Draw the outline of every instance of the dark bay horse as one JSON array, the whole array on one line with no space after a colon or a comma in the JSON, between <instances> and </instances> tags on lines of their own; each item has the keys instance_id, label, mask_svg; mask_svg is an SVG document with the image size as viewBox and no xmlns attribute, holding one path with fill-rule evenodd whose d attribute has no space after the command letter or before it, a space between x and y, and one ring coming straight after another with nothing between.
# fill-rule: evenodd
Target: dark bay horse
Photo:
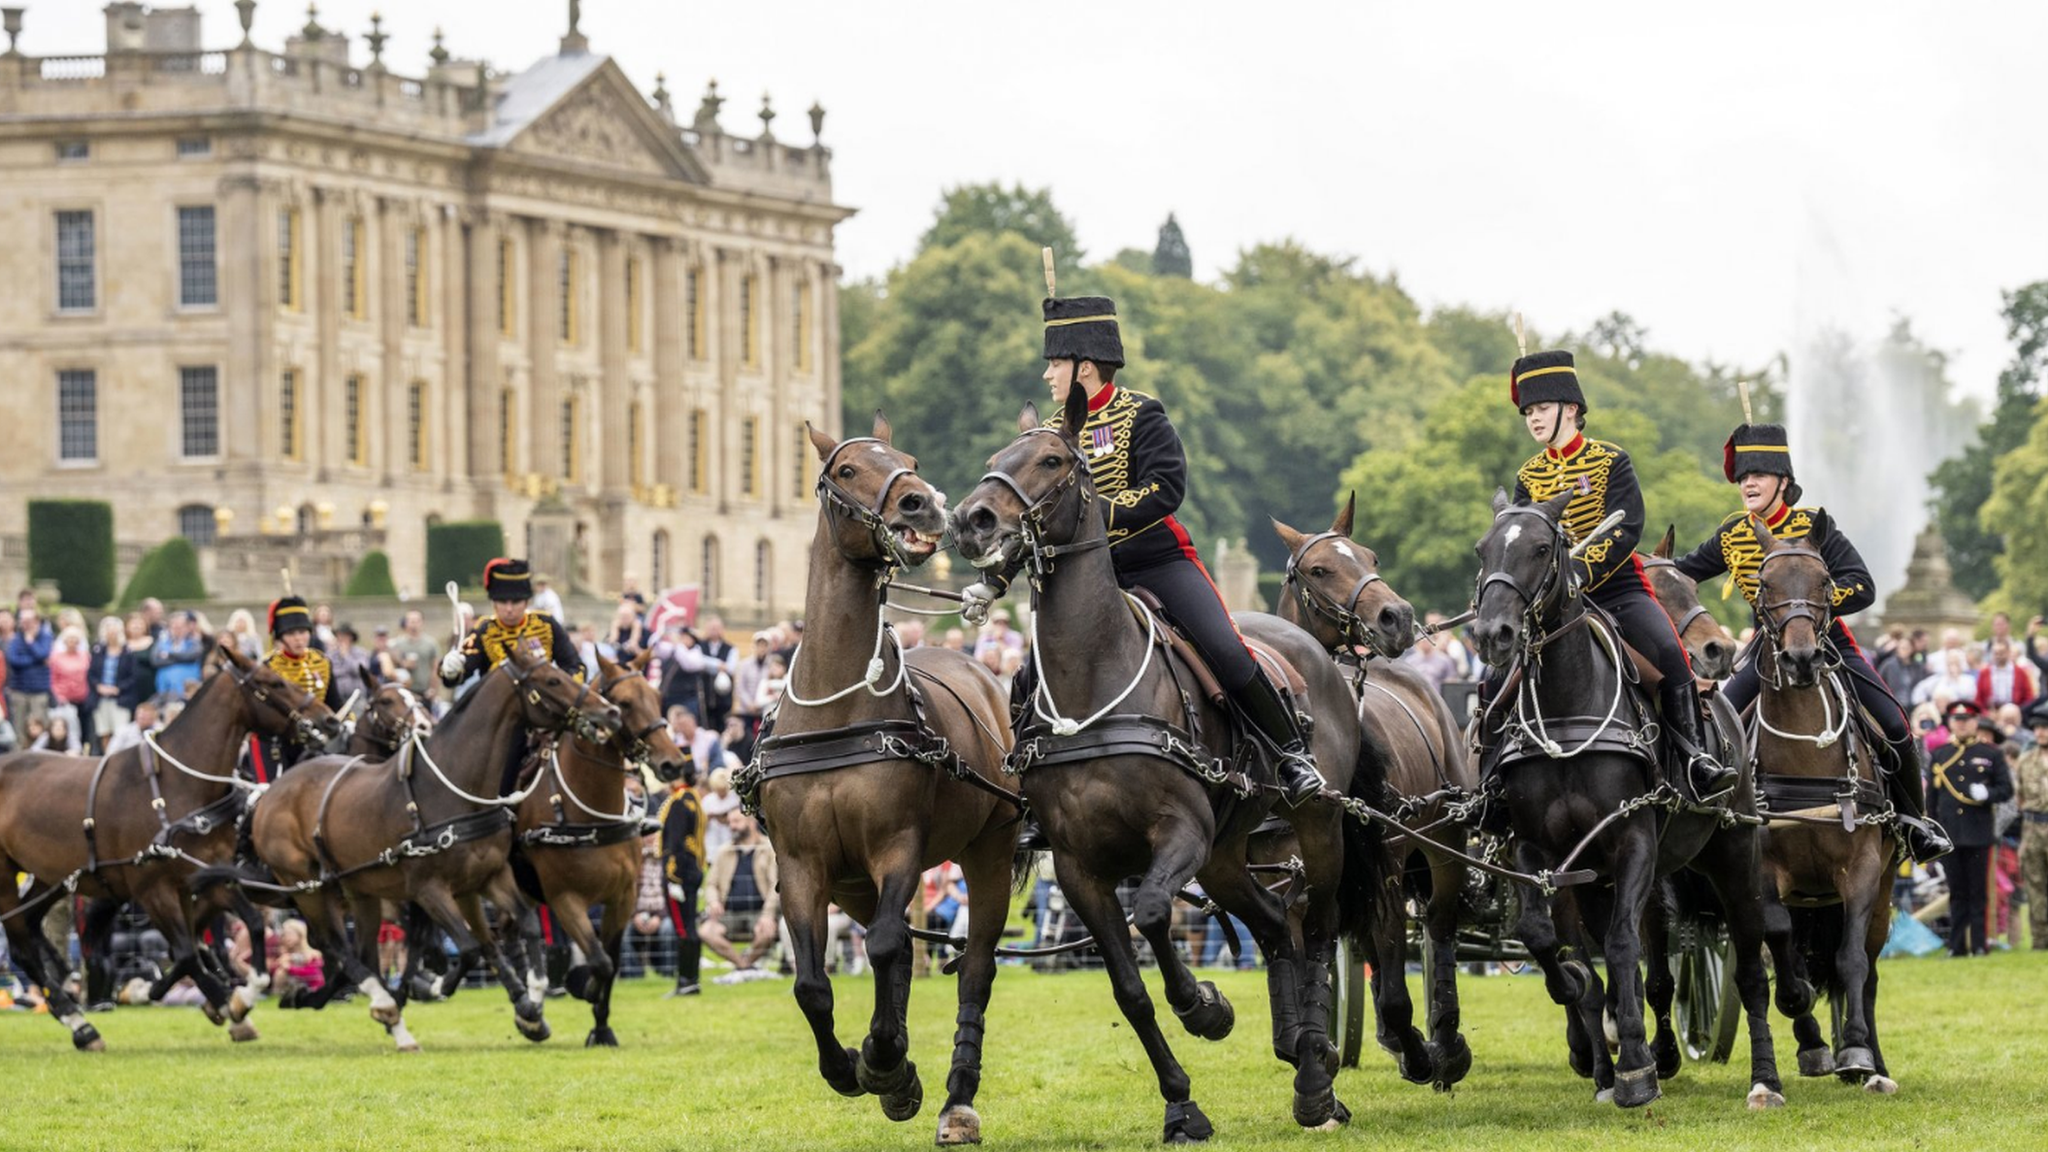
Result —
<instances>
[{"instance_id":1,"label":"dark bay horse","mask_svg":"<svg viewBox=\"0 0 2048 1152\"><path fill-rule=\"evenodd\" d=\"M1261 886L1248 869L1248 840L1274 805L1277 791L1249 746L1233 742L1230 714L1198 689L1181 657L1161 645L1159 617L1119 591L1108 548L1104 518L1076 436L1086 417L1086 393L1073 388L1060 430L1040 426L1035 408L1025 408L1016 439L991 459L990 471L958 507L953 522L961 552L978 567L1028 566L1033 590L1033 635L1039 678L1030 721L1015 758L1027 797L1051 841L1059 886L1098 943L1119 1005L1146 1050L1166 1104L1163 1136L1169 1143L1206 1140L1214 1128L1191 1097L1191 1081L1166 1044L1132 948L1116 890L1125 877L1140 876L1131 922L1152 946L1169 1004L1191 1035L1216 1041L1230 1032L1235 1013L1210 982L1197 981L1171 941L1173 900L1191 879L1199 879L1207 896L1245 922L1267 958L1277 1053L1295 1066L1293 1115L1304 1128L1320 1128L1349 1118L1331 1087L1337 1054L1328 1042L1329 961L1338 932L1362 932L1371 914L1380 848L1373 830L1329 804L1306 804L1287 813L1302 848L1303 873L1292 897L1305 902L1298 941L1283 898ZM1325 778L1338 794L1379 797L1378 763L1366 758L1349 689L1335 665L1308 633L1273 616L1237 614L1239 629L1287 662L1306 684L1296 706L1313 715L1313 747Z\"/></svg>"},{"instance_id":2,"label":"dark bay horse","mask_svg":"<svg viewBox=\"0 0 2048 1152\"><path fill-rule=\"evenodd\" d=\"M599 656L598 692L621 710L622 723L609 742L597 743L575 734L553 741L541 761L539 773L515 814L513 864L525 894L546 902L554 923L581 949L587 961L569 972L566 983L572 993L591 1004L595 1021L585 1046L617 1047L618 1039L609 1025L612 990L620 965L623 936L634 912L641 869L641 833L647 806L635 803L624 782L646 765L665 783L678 779L684 771L684 753L675 744L662 714L660 691L644 677L652 648L624 667ZM590 912L602 904L602 926L593 929Z\"/></svg>"},{"instance_id":3,"label":"dark bay horse","mask_svg":"<svg viewBox=\"0 0 2048 1152\"><path fill-rule=\"evenodd\" d=\"M1646 738L1647 705L1630 699L1629 658L1612 624L1588 608L1573 578L1571 544L1558 520L1573 492L1546 503L1515 505L1503 491L1495 495L1493 524L1477 546L1481 567L1473 634L1481 655L1506 676L1479 721L1512 745L1499 772L1522 871L1540 876L1575 865L1595 872L1600 882L1557 892L1547 901L1525 897L1517 934L1543 969L1554 1002L1577 1010L1583 1038L1603 1035L1603 1015L1611 1015L1620 1046L1611 1062L1605 1044L1590 1044L1596 1093L1626 1108L1657 1099L1659 1070L1644 1027L1641 928L1659 876L1688 864L1712 886L1727 919L1751 1044L1751 1107L1772 1107L1784 1101L1769 1037L1769 991L1762 953L1766 914L1758 872L1758 836L1752 823L1724 827L1715 814L1690 810L1669 786L1656 783ZM1610 985L1604 998L1590 965L1560 957L1560 926L1569 934L1580 924L1601 944ZM1745 777L1732 804L1734 813L1754 819L1752 784Z\"/></svg>"},{"instance_id":4,"label":"dark bay horse","mask_svg":"<svg viewBox=\"0 0 2048 1152\"><path fill-rule=\"evenodd\" d=\"M1761 686L1755 709L1759 766L1773 814L1764 838L1763 867L1766 882L1789 913L1790 948L1774 948L1774 956L1796 962L1799 975L1830 995L1840 1019L1832 1053L1810 1010L1779 1004L1793 1020L1801 1076L1835 1075L1879 1095L1896 1092L1879 1044L1875 1012L1879 977L1877 959L1890 931L1889 895L1896 848L1883 819L1892 809L1877 774L1876 745L1858 729L1855 696L1844 686L1832 646L1826 641L1832 617L1832 580L1824 557L1803 541L1779 541L1759 522L1754 527L1765 552L1759 571L1758 637L1753 648Z\"/></svg>"},{"instance_id":5,"label":"dark bay horse","mask_svg":"<svg viewBox=\"0 0 2048 1152\"><path fill-rule=\"evenodd\" d=\"M1356 695L1360 724L1376 732L1387 751L1386 782L1408 825L1425 831L1433 845L1396 832L1386 838L1390 875L1399 888L1387 895L1373 947L1371 981L1381 1043L1398 1057L1403 1078L1448 1090L1469 1072L1472 1054L1460 1031L1457 973L1458 918L1467 872L1465 862L1443 848L1463 853L1468 843L1465 827L1452 818L1451 803L1477 792L1477 778L1458 722L1431 681L1397 658L1414 640L1414 609L1381 578L1376 553L1353 542L1354 496L1323 533L1307 534L1275 520L1274 528L1290 553L1277 614L1308 631L1344 668ZM1428 1040L1413 1026L1413 1007L1405 977L1409 899L1420 901L1427 949Z\"/></svg>"},{"instance_id":6,"label":"dark bay horse","mask_svg":"<svg viewBox=\"0 0 2048 1152\"><path fill-rule=\"evenodd\" d=\"M401 1051L417 1051L396 1001L377 974L376 934L386 904L417 904L459 947L454 982L481 957L484 940L492 942L498 974L514 1004L521 1033L534 1041L547 1037L543 1011L483 916L480 895L503 875L511 841L506 802L500 794L527 747L527 732L577 731L607 741L620 723L617 709L534 649L519 651L477 682L424 740L410 735L396 756L381 762L331 755L302 762L280 777L255 806L249 834L256 853L304 916L331 972L338 963L342 975L327 984L359 988L369 999L373 1018L387 1027ZM253 880L252 889L278 891L269 878L223 868L200 874L199 884ZM343 916L345 900L354 914L357 931L352 951Z\"/></svg>"},{"instance_id":7,"label":"dark bay horse","mask_svg":"<svg viewBox=\"0 0 2048 1152\"><path fill-rule=\"evenodd\" d=\"M940 1145L980 1142L980 1119L973 1105L980 1083L984 1023L1018 831L1018 809L998 782L1010 742L1005 697L990 672L960 652L922 647L904 652L881 616L890 576L933 555L945 530L944 497L916 473L916 461L892 445L890 427L878 412L870 435L840 442L814 429L809 435L822 464L817 528L809 555L805 641L791 664L787 690L744 778L776 846L781 898L796 970L795 997L815 1035L822 1077L841 1095L875 1094L890 1120L908 1120L921 1107L922 1085L908 1054L907 1009L913 953L905 911L917 897L922 872L946 860L958 862L975 905L960 969L954 1053L936 1139ZM832 987L825 970L829 902L865 925L876 1000L868 1035L859 1051L841 1046L834 1031Z\"/></svg>"},{"instance_id":8,"label":"dark bay horse","mask_svg":"<svg viewBox=\"0 0 2048 1152\"><path fill-rule=\"evenodd\" d=\"M192 899L185 885L197 867L231 859L242 798L232 762L251 731L323 743L339 733L338 721L324 704L230 645L209 646L210 673L176 719L143 745L100 759L34 751L0 757L0 912L14 958L48 994L51 1014L68 1028L78 1049L99 1051L104 1044L63 987L68 965L36 923L49 900L64 898L69 880L83 893L136 903L167 942L174 962L157 984L159 990L188 974L205 998L209 1019L233 1018L240 1038L254 1038L244 1019L253 998L229 990L197 944L197 926L212 919L227 903ZM21 871L34 878L27 894L18 893L12 878Z\"/></svg>"}]
</instances>

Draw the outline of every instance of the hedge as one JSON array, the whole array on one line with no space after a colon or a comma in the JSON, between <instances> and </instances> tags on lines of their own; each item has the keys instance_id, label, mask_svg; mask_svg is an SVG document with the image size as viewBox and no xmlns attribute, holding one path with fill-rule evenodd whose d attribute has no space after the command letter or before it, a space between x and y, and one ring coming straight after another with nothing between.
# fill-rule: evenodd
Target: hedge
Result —
<instances>
[{"instance_id":1,"label":"hedge","mask_svg":"<svg viewBox=\"0 0 2048 1152\"><path fill-rule=\"evenodd\" d=\"M120 607L124 610L131 609L147 598L178 602L197 602L207 598L196 552L190 541L181 536L169 539L144 556L121 594Z\"/></svg>"},{"instance_id":2,"label":"hedge","mask_svg":"<svg viewBox=\"0 0 2048 1152\"><path fill-rule=\"evenodd\" d=\"M344 595L348 597L396 597L397 591L392 577L388 555L380 550L373 550L364 556L355 569L345 587Z\"/></svg>"},{"instance_id":3,"label":"hedge","mask_svg":"<svg viewBox=\"0 0 2048 1152\"><path fill-rule=\"evenodd\" d=\"M101 500L30 500L27 505L29 565L30 581L51 580L58 585L61 601L83 607L100 607L113 600L115 589L115 549L112 505Z\"/></svg>"},{"instance_id":4,"label":"hedge","mask_svg":"<svg viewBox=\"0 0 2048 1152\"><path fill-rule=\"evenodd\" d=\"M480 586L484 566L492 559L505 554L504 534L500 522L489 520L444 523L427 527L426 587L428 594L437 594L450 580L463 588Z\"/></svg>"}]
</instances>

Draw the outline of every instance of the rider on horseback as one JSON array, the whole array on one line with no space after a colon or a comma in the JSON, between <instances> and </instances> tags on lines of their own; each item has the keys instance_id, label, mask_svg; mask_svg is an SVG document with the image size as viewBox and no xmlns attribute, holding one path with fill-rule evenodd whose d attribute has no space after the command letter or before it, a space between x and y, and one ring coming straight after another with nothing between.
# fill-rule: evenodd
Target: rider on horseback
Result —
<instances>
[{"instance_id":1,"label":"rider on horseback","mask_svg":"<svg viewBox=\"0 0 2048 1152\"><path fill-rule=\"evenodd\" d=\"M306 600L289 593L270 604L267 623L275 643L264 663L287 681L337 711L342 705L331 666L324 653L312 647L312 616ZM258 781L267 781L276 773L290 767L312 751L287 736L273 736L263 740L252 736L252 754L257 757Z\"/></svg>"},{"instance_id":2,"label":"rider on horseback","mask_svg":"<svg viewBox=\"0 0 2048 1152\"><path fill-rule=\"evenodd\" d=\"M443 683L451 689L471 677L495 669L524 644L539 643L557 665L581 679L586 674L581 655L564 626L551 615L530 609L532 578L526 560L496 558L486 564L484 574L485 592L492 603L493 613L481 621L443 658L439 670Z\"/></svg>"},{"instance_id":3,"label":"rider on horseback","mask_svg":"<svg viewBox=\"0 0 2048 1152\"><path fill-rule=\"evenodd\" d=\"M1881 729L1891 757L1883 776L1888 795L1899 814L1898 822L1907 851L1916 862L1924 863L1949 853L1953 849L1940 826L1926 819L1918 742L1909 728L1906 714L1839 617L1867 608L1875 599L1874 582L1862 558L1822 507L1796 507L1802 491L1794 479L1786 430L1780 425L1744 423L1731 434L1724 449L1724 475L1740 487L1745 511L1728 516L1713 536L1676 563L1680 572L1697 582L1727 572L1754 609L1759 608L1759 569L1764 556L1752 519L1761 518L1771 535L1780 540L1804 540L1823 556L1833 581L1833 616L1828 633L1857 699ZM1738 710L1746 710L1761 690L1755 659L1744 660L1724 689L1729 700Z\"/></svg>"},{"instance_id":4,"label":"rider on horseback","mask_svg":"<svg viewBox=\"0 0 2048 1152\"><path fill-rule=\"evenodd\" d=\"M1520 357L1511 370L1511 400L1520 411L1531 436L1546 447L1519 468L1514 493L1517 504L1532 504L1573 492L1560 523L1576 549L1575 572L1578 589L1613 618L1625 640L1661 672L1659 694L1663 723L1677 754L1686 761L1698 800L1706 803L1732 790L1738 773L1714 760L1701 738L1699 701L1690 662L1669 618L1654 600L1635 553L1645 519L1642 495L1628 453L1612 443L1588 439L1583 433L1586 405L1570 352L1546 351ZM1624 514L1617 525L1596 539L1587 538L1615 508Z\"/></svg>"},{"instance_id":5,"label":"rider on horseback","mask_svg":"<svg viewBox=\"0 0 2048 1152\"><path fill-rule=\"evenodd\" d=\"M1196 647L1272 752L1284 800L1293 807L1325 786L1296 715L1239 634L1190 537L1174 516L1186 492L1187 468L1182 442L1158 399L1113 383L1124 356L1113 302L1106 298L1049 298L1043 301L1045 373L1055 404L1061 406L1077 383L1088 396L1088 415L1079 437L1097 493L1105 502L1110 552L1120 586L1149 588ZM982 581L964 590L963 618L976 626L986 619L989 604L1004 593L1022 561L1006 570L984 569ZM1046 426L1057 427L1062 417L1056 415Z\"/></svg>"}]
</instances>

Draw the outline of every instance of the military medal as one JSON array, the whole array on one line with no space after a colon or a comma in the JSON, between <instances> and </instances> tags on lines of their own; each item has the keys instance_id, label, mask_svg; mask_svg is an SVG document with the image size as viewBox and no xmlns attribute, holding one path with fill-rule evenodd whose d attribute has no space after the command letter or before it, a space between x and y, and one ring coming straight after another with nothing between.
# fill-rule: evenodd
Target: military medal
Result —
<instances>
[{"instance_id":1,"label":"military medal","mask_svg":"<svg viewBox=\"0 0 2048 1152\"><path fill-rule=\"evenodd\" d=\"M1111 429L1105 425L1089 429L1090 437L1090 456L1098 457L1108 454L1111 450L1113 445Z\"/></svg>"}]
</instances>

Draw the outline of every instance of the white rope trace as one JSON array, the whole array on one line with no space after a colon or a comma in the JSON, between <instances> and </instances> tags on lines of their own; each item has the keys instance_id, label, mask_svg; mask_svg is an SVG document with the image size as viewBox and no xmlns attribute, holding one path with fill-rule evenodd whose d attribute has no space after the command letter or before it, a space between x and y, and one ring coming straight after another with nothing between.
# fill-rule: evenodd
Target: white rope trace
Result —
<instances>
[{"instance_id":1,"label":"white rope trace","mask_svg":"<svg viewBox=\"0 0 2048 1152\"><path fill-rule=\"evenodd\" d=\"M802 652L801 643L791 655L789 672L783 693L783 699L806 707L830 704L864 690L878 698L894 695L903 689L907 676L907 664L901 642L886 622L878 618L875 646L863 679L823 698L806 700L796 694L795 685L797 664ZM898 670L894 680L885 690L875 687L887 670L883 655L885 638L896 646Z\"/></svg>"},{"instance_id":2,"label":"white rope trace","mask_svg":"<svg viewBox=\"0 0 2048 1152\"><path fill-rule=\"evenodd\" d=\"M1128 592L1122 592L1123 597L1144 616L1147 627L1144 657L1134 678L1114 699L1086 719L1078 721L1061 715L1051 695L1048 677L1041 672L1038 679L1038 691L1034 697L1034 708L1038 716L1050 725L1054 737L1070 737L1093 725L1112 712L1125 701L1142 681L1149 669L1157 639L1157 621L1152 612ZM1038 619L1042 613L1034 611L1030 623L1032 651L1044 652L1038 637Z\"/></svg>"}]
</instances>

